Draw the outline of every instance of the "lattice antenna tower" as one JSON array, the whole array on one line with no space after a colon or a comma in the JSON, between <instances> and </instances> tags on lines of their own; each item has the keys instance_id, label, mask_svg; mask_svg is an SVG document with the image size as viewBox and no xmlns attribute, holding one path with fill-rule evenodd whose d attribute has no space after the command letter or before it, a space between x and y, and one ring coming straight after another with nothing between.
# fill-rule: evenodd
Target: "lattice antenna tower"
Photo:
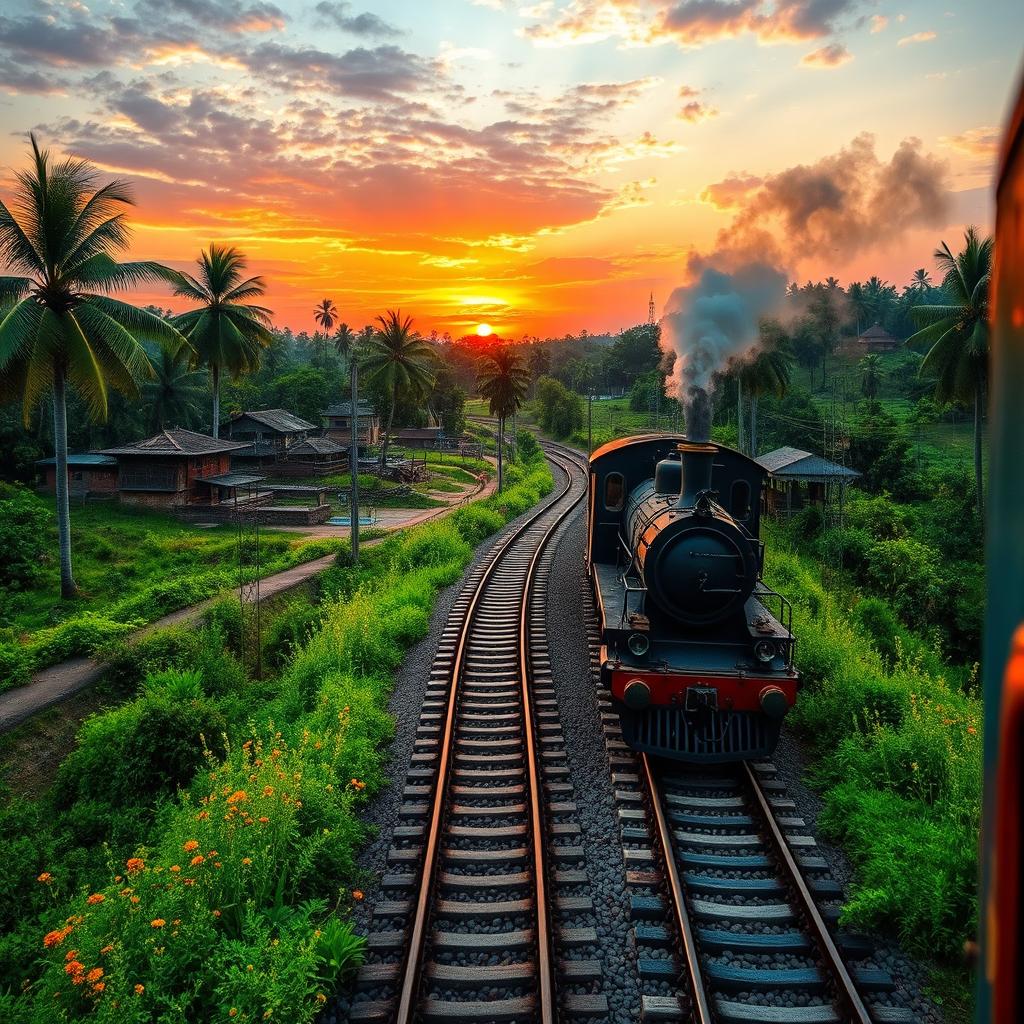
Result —
<instances>
[{"instance_id":1,"label":"lattice antenna tower","mask_svg":"<svg viewBox=\"0 0 1024 1024\"><path fill-rule=\"evenodd\" d=\"M654 325L656 321L656 311L655 302L653 296L653 292L651 292L648 307L648 317L647 321L648 325Z\"/></svg>"}]
</instances>

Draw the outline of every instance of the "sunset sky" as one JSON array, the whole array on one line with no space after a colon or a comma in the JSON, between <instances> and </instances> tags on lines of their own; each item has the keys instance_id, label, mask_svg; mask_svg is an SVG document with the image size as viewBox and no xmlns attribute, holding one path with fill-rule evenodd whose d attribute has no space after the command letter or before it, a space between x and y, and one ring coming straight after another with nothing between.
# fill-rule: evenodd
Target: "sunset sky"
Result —
<instances>
[{"instance_id":1,"label":"sunset sky","mask_svg":"<svg viewBox=\"0 0 1024 1024\"><path fill-rule=\"evenodd\" d=\"M790 277L851 279L876 273L902 286L944 237L953 244L967 221L991 227L991 188L998 136L1020 69L1024 8L1020 0L871 2L863 0L391 0L347 3L328 0L5 0L0 8L0 195L8 192L10 166L24 164L27 132L135 182L134 255L184 267L210 240L237 244L267 281L277 323L311 331L313 304L329 295L353 327L396 305L413 314L420 329L464 333L483 320L504 336L614 331L645 319L649 292L660 307L686 273L686 254L726 244L761 245Z\"/></svg>"}]
</instances>

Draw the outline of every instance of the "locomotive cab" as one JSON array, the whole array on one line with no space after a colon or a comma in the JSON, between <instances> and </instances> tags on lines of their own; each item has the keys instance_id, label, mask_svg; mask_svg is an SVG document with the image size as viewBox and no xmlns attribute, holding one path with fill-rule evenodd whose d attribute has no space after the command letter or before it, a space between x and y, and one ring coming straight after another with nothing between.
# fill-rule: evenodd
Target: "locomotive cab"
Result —
<instances>
[{"instance_id":1,"label":"locomotive cab","mask_svg":"<svg viewBox=\"0 0 1024 1024\"><path fill-rule=\"evenodd\" d=\"M592 455L589 568L602 628L601 675L617 704L626 742L637 749L687 761L725 761L769 754L775 745L783 717L795 701L798 682L792 659L794 645L788 604L762 583L763 548L758 538L760 496L766 473L754 460L721 445L691 442L681 437L651 436L613 442Z\"/></svg>"}]
</instances>

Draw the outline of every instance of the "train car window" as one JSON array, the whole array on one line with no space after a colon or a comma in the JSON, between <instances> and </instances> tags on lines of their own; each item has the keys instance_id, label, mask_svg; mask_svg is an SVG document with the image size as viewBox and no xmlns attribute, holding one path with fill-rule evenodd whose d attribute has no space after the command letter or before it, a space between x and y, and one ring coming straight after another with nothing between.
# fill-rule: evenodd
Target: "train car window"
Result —
<instances>
[{"instance_id":1,"label":"train car window","mask_svg":"<svg viewBox=\"0 0 1024 1024\"><path fill-rule=\"evenodd\" d=\"M748 520L751 514L750 499L751 492L749 483L745 480L736 480L732 485L730 493L730 510L734 519L741 520Z\"/></svg>"},{"instance_id":2,"label":"train car window","mask_svg":"<svg viewBox=\"0 0 1024 1024\"><path fill-rule=\"evenodd\" d=\"M606 475L604 489L604 505L606 510L613 511L619 511L623 508L625 499L625 482L622 473L613 472Z\"/></svg>"}]
</instances>

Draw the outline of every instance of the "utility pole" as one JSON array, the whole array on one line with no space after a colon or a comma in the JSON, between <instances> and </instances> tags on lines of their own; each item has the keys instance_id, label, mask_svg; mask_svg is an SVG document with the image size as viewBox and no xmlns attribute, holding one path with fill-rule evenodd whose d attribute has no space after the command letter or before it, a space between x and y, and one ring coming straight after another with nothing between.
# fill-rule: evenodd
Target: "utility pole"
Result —
<instances>
[{"instance_id":1,"label":"utility pole","mask_svg":"<svg viewBox=\"0 0 1024 1024\"><path fill-rule=\"evenodd\" d=\"M592 435L592 416L593 396L592 392L588 394L588 452L592 454L593 452Z\"/></svg>"},{"instance_id":2,"label":"utility pole","mask_svg":"<svg viewBox=\"0 0 1024 1024\"><path fill-rule=\"evenodd\" d=\"M353 566L358 565L359 553L358 454L359 450L358 427L358 372L356 355L354 346L350 356L351 410L350 476L351 480L350 492L351 560Z\"/></svg>"}]
</instances>

